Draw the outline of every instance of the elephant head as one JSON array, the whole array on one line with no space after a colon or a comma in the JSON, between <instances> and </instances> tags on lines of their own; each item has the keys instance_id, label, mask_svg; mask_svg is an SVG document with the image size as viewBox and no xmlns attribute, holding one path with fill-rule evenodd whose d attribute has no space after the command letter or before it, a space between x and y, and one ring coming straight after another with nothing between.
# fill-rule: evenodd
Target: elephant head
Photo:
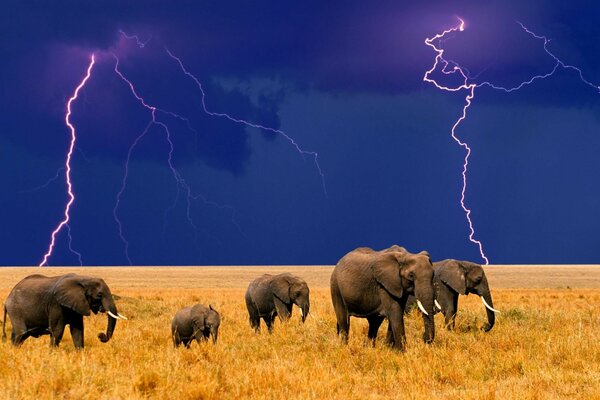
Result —
<instances>
[{"instance_id":1,"label":"elephant head","mask_svg":"<svg viewBox=\"0 0 600 400\"><path fill-rule=\"evenodd\" d=\"M307 283L300 278L290 274L282 274L275 277L271 280L270 285L273 295L286 305L296 304L299 308L302 322L305 322L309 312L310 307L309 290Z\"/></svg>"},{"instance_id":2,"label":"elephant head","mask_svg":"<svg viewBox=\"0 0 600 400\"><path fill-rule=\"evenodd\" d=\"M116 319L127 319L118 313L118 312L109 288L103 279L72 274L68 274L58 281L53 288L53 295L57 302L62 306L70 309L84 316L89 316L92 311L95 315L99 312L104 313L108 313L108 320L106 333L102 332L97 335L101 342L107 342L112 337L116 324Z\"/></svg>"},{"instance_id":3,"label":"elephant head","mask_svg":"<svg viewBox=\"0 0 600 400\"><path fill-rule=\"evenodd\" d=\"M219 326L220 326L220 315L209 303L209 310L206 316L204 323L205 328L204 333L205 338L208 338L208 336L212 336L213 343L215 344L217 343Z\"/></svg>"},{"instance_id":4,"label":"elephant head","mask_svg":"<svg viewBox=\"0 0 600 400\"><path fill-rule=\"evenodd\" d=\"M402 251L395 251L388 249L379 252L381 259L374 264L374 276L376 281L395 297L399 299L407 297L409 295L414 295L419 308L423 314L424 326L424 331L423 340L427 343L431 343L434 339L435 334L434 315L434 307L433 268L429 255L426 251L416 254L409 253L403 249ZM400 280L398 280L398 272L400 276Z\"/></svg>"},{"instance_id":5,"label":"elephant head","mask_svg":"<svg viewBox=\"0 0 600 400\"><path fill-rule=\"evenodd\" d=\"M402 247L402 251L395 253L401 268L400 274L407 293L415 296L417 304L423 315L424 327L424 331L423 340L427 343L433 342L435 334L434 313L434 304L435 294L433 286L433 266L428 252L424 251L417 254L411 254Z\"/></svg>"},{"instance_id":6,"label":"elephant head","mask_svg":"<svg viewBox=\"0 0 600 400\"><path fill-rule=\"evenodd\" d=\"M445 260L440 262L434 263L436 276L446 285L459 294L466 295L470 293L476 294L481 297L483 303L486 309L488 321L482 328L486 332L492 329L495 323L495 313L499 312L493 308L493 303L489 287L487 278L481 265L467 261Z\"/></svg>"}]
</instances>

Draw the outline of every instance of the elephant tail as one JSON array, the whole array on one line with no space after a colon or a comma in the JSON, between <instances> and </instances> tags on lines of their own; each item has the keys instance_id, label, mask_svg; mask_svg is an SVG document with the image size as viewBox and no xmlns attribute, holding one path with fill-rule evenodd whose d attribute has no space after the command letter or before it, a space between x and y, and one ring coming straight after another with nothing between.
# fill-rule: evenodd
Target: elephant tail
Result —
<instances>
[{"instance_id":1,"label":"elephant tail","mask_svg":"<svg viewBox=\"0 0 600 400\"><path fill-rule=\"evenodd\" d=\"M3 306L4 312L4 313L2 325L2 330L3 332L2 337L2 341L5 342L7 337L6 336L5 326L6 320L7 310L5 305Z\"/></svg>"}]
</instances>

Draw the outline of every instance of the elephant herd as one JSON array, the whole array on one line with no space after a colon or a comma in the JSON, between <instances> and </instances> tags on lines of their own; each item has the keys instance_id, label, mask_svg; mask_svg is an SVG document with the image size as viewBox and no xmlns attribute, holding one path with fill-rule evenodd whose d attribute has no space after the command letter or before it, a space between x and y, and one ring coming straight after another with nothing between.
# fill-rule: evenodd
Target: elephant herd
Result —
<instances>
[{"instance_id":1,"label":"elephant herd","mask_svg":"<svg viewBox=\"0 0 600 400\"><path fill-rule=\"evenodd\" d=\"M420 309L424 323L423 341L431 344L435 335L434 315L440 310L445 317L445 326L453 330L459 295L478 294L486 308L487 322L481 329L487 332L494 326L496 313L485 273L480 265L466 261L448 260L432 263L429 254L424 251L414 255L398 245L380 251L376 251L366 247L357 248L341 258L333 270L330 281L331 296L337 323L337 333L345 344L348 340L350 317L366 318L368 322L368 338L374 343L383 320L388 319L386 343L395 349L405 350L404 314L414 307ZM6 340L6 315L10 317L12 325L11 342L19 346L26 338L49 334L51 346L58 346L68 324L75 348L84 348L83 316L107 312L107 330L98 334L99 341L106 342L111 339L118 319L128 319L119 313L110 290L103 279L72 274L50 277L37 274L26 277L13 288L4 304L3 340ZM291 317L293 304L299 308L303 323L310 312L309 287L303 279L288 273L275 275L265 274L250 283L244 296L251 328L259 334L261 317L271 333L275 316L284 322ZM191 342L212 339L213 343L217 342L221 316L211 305L196 304L179 310L172 319L171 332L174 345L190 347Z\"/></svg>"}]
</instances>

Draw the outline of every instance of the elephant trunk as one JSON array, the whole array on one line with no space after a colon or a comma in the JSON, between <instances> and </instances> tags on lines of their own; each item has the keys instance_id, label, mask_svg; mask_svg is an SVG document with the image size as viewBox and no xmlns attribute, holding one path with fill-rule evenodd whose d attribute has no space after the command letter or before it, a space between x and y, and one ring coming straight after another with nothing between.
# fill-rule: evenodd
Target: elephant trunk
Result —
<instances>
[{"instance_id":1,"label":"elephant trunk","mask_svg":"<svg viewBox=\"0 0 600 400\"><path fill-rule=\"evenodd\" d=\"M117 320L117 319L112 316L109 313L107 317L108 319L107 324L107 328L106 333L102 332L98 334L98 338L104 343L109 341L113 335ZM102 305L104 309L107 313L109 312L113 315L118 315L117 309L111 294L110 293L102 298Z\"/></svg>"},{"instance_id":2,"label":"elephant trunk","mask_svg":"<svg viewBox=\"0 0 600 400\"><path fill-rule=\"evenodd\" d=\"M298 305L300 309L301 319L302 323L304 323L309 313L309 307L310 309L309 303L308 301L304 301L299 304Z\"/></svg>"},{"instance_id":3,"label":"elephant trunk","mask_svg":"<svg viewBox=\"0 0 600 400\"><path fill-rule=\"evenodd\" d=\"M211 333L213 344L215 344L217 343L218 335L218 328L213 328L215 327L211 328Z\"/></svg>"},{"instance_id":4,"label":"elephant trunk","mask_svg":"<svg viewBox=\"0 0 600 400\"><path fill-rule=\"evenodd\" d=\"M493 303L490 291L486 281L481 283L481 288L477 289L477 294L482 297L482 299L484 302L484 307L486 303L487 305L485 308L487 316L488 322L481 329L486 332L490 331L493 327L495 323L495 312L489 308L493 308Z\"/></svg>"},{"instance_id":5,"label":"elephant trunk","mask_svg":"<svg viewBox=\"0 0 600 400\"><path fill-rule=\"evenodd\" d=\"M417 304L420 302L423 309L419 306L423 314L424 330L423 339L425 343L432 343L434 339L435 335L434 312L435 312L434 299L434 291L431 282L420 283L416 283L415 288L415 296L417 300Z\"/></svg>"}]
</instances>

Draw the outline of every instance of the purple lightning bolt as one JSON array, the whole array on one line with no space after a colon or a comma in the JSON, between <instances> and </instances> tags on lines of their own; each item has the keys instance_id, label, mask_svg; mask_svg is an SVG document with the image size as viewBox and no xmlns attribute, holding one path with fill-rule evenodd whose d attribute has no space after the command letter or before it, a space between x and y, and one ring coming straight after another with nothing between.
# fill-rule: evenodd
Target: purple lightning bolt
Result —
<instances>
[{"instance_id":1,"label":"purple lightning bolt","mask_svg":"<svg viewBox=\"0 0 600 400\"><path fill-rule=\"evenodd\" d=\"M49 179L43 184L33 188L20 191L20 193L32 193L44 189L50 185L52 183L60 178L60 176L61 172L65 170L65 167L58 167L57 171L55 176Z\"/></svg>"},{"instance_id":2,"label":"purple lightning bolt","mask_svg":"<svg viewBox=\"0 0 600 400\"><path fill-rule=\"evenodd\" d=\"M313 160L320 177L325 196L327 197L327 191L325 181L325 177L318 161L318 152L303 150L294 139L282 130L264 126L230 116L229 114L218 112L214 112L209 110L206 104L206 95L201 83L198 78L186 69L180 58L176 56L167 48L165 48L168 55L177 62L183 73L193 80L201 93L201 102L202 110L208 115L216 117L224 118L232 122L254 128L280 135L286 140L303 156L310 156Z\"/></svg>"},{"instance_id":3,"label":"purple lightning bolt","mask_svg":"<svg viewBox=\"0 0 600 400\"><path fill-rule=\"evenodd\" d=\"M145 42L141 41L138 35L129 35L122 30L118 30L122 35L124 37L129 40L134 40L140 49L145 47L152 38L153 37L148 38Z\"/></svg>"},{"instance_id":4,"label":"purple lightning bolt","mask_svg":"<svg viewBox=\"0 0 600 400\"><path fill-rule=\"evenodd\" d=\"M85 85L91 75L91 72L95 62L95 56L93 53L90 58L90 63L87 69L86 75L76 88L72 96L68 101L67 106L67 112L65 116L65 124L69 127L71 135L71 140L65 163L65 174L69 199L64 210L64 218L52 233L51 236L51 240L48 249L39 265L40 267L47 264L49 258L52 254L55 244L57 234L61 231L65 224L69 230L69 238L70 236L70 229L68 225L70 218L70 209L75 200L75 196L72 189L71 174L71 165L70 163L75 146L76 136L76 132L75 128L70 121L72 103L77 99L79 92ZM79 257L80 262L82 257L79 253L75 252ZM72 251L71 244L71 240L69 240L69 246Z\"/></svg>"},{"instance_id":5,"label":"purple lightning bolt","mask_svg":"<svg viewBox=\"0 0 600 400\"><path fill-rule=\"evenodd\" d=\"M129 243L123 233L123 229L122 224L118 216L118 208L120 204L121 197L126 187L129 171L129 165L133 151L138 144L147 134L150 128L154 125L161 127L164 131L169 148L167 161L170 169L177 184L177 192L175 198L176 203L181 187L187 195L187 203L186 216L195 233L198 230L191 216L191 204L192 200L201 200L206 204L222 209L228 209L231 213L232 222L242 234L240 226L235 220L235 209L228 205L221 205L215 202L209 200L204 196L200 194L193 194L191 187L190 187L173 164L174 145L171 139L171 133L167 125L157 119L157 113L162 113L186 122L189 129L196 132L190 125L188 119L170 111L159 108L149 104L139 95L131 81L125 77L123 73L119 70L119 58L114 54L115 64L114 71L129 87L131 92L144 108L148 109L151 115L151 119L141 134L137 137L129 148L125 164L125 170L113 210L113 215L116 220L120 237L125 247L125 255L130 265L132 265L132 261L129 254Z\"/></svg>"},{"instance_id":6,"label":"purple lightning bolt","mask_svg":"<svg viewBox=\"0 0 600 400\"><path fill-rule=\"evenodd\" d=\"M432 37L425 40L425 44L433 49L437 54L433 66L425 72L423 80L433 84L440 90L454 92L465 89L467 90L465 101L460 118L456 121L451 130L451 136L458 144L466 150L466 154L464 159L462 175L463 181L460 203L465 213L470 228L469 240L478 246L480 254L486 265L490 263L484 252L482 243L475 238L475 232L472 220L470 216L471 211L465 204L465 195L467 188L467 175L469 160L471 149L466 142L461 141L456 135L456 130L460 124L464 121L467 115L467 110L470 106L473 98L476 85L472 83L468 84L468 76L458 64L449 62L443 58L444 50L432 42L436 41L441 42L446 34L453 32L464 30L464 21L459 18L460 23L457 27L446 30ZM459 74L461 78L462 84L455 86L445 86L439 83L434 79L429 76L437 69L441 64L441 72L447 75L452 75Z\"/></svg>"},{"instance_id":7,"label":"purple lightning bolt","mask_svg":"<svg viewBox=\"0 0 600 400\"><path fill-rule=\"evenodd\" d=\"M542 41L544 50L554 61L553 67L546 73L535 75L524 81L512 87L499 86L487 81L479 83L469 82L476 77L470 77L468 70L456 62L444 59L444 50L439 45L445 41L444 37L451 32L463 31L465 26L463 20L459 18L459 25L425 40L425 44L433 49L437 53L433 66L425 74L423 80L432 84L441 90L453 92L467 90L464 106L460 118L456 121L451 130L451 136L458 144L466 149L462 173L463 183L461 194L461 205L466 214L470 230L469 240L478 245L481 256L488 265L489 261L484 252L482 243L474 238L475 233L472 221L470 217L471 211L465 205L465 194L467 186L467 178L468 160L471 153L470 147L456 136L456 130L460 124L466 117L467 111L474 97L475 88L488 87L508 93L516 91L537 81L545 79L553 75L560 68L575 71L582 82L600 92L600 86L594 84L586 79L581 69L573 65L565 63L547 48L550 41L546 36L539 35L530 30L522 22L516 21L524 31L534 38ZM437 82L430 75L440 67L442 73L446 75L453 75L458 74L462 83L455 86L446 86ZM438 47L432 42L438 42Z\"/></svg>"},{"instance_id":8,"label":"purple lightning bolt","mask_svg":"<svg viewBox=\"0 0 600 400\"><path fill-rule=\"evenodd\" d=\"M294 139L282 130L269 127L233 117L225 113L210 111L206 104L206 94L199 79L186 68L180 58L176 56L167 48L165 48L168 55L177 62L183 73L193 80L200 91L201 95L201 105L203 112L210 116L224 118L230 121L238 124L242 124L246 126L280 135L292 145L301 156L308 156L313 159L316 168L320 177L325 196L327 197L327 192L324 173L323 173L318 160L318 152L303 150ZM137 35L129 35L121 30L120 32L127 40L134 40L141 49L148 43L149 39L145 42L141 42Z\"/></svg>"},{"instance_id":9,"label":"purple lightning bolt","mask_svg":"<svg viewBox=\"0 0 600 400\"><path fill-rule=\"evenodd\" d=\"M583 83L599 91L600 94L600 86L594 84L585 78L581 69L575 66L567 64L561 60L546 47L550 41L546 36L538 35L527 28L524 24L519 21L516 21L524 31L534 38L542 41L544 51L553 59L555 63L552 69L547 73L539 75L536 75L525 81L513 87L508 88L506 87L495 85L489 82L484 82L477 84L478 87L482 86L486 86L509 93L520 89L523 87L531 84L537 80L542 80L551 76L560 68L571 70L576 72Z\"/></svg>"}]
</instances>

